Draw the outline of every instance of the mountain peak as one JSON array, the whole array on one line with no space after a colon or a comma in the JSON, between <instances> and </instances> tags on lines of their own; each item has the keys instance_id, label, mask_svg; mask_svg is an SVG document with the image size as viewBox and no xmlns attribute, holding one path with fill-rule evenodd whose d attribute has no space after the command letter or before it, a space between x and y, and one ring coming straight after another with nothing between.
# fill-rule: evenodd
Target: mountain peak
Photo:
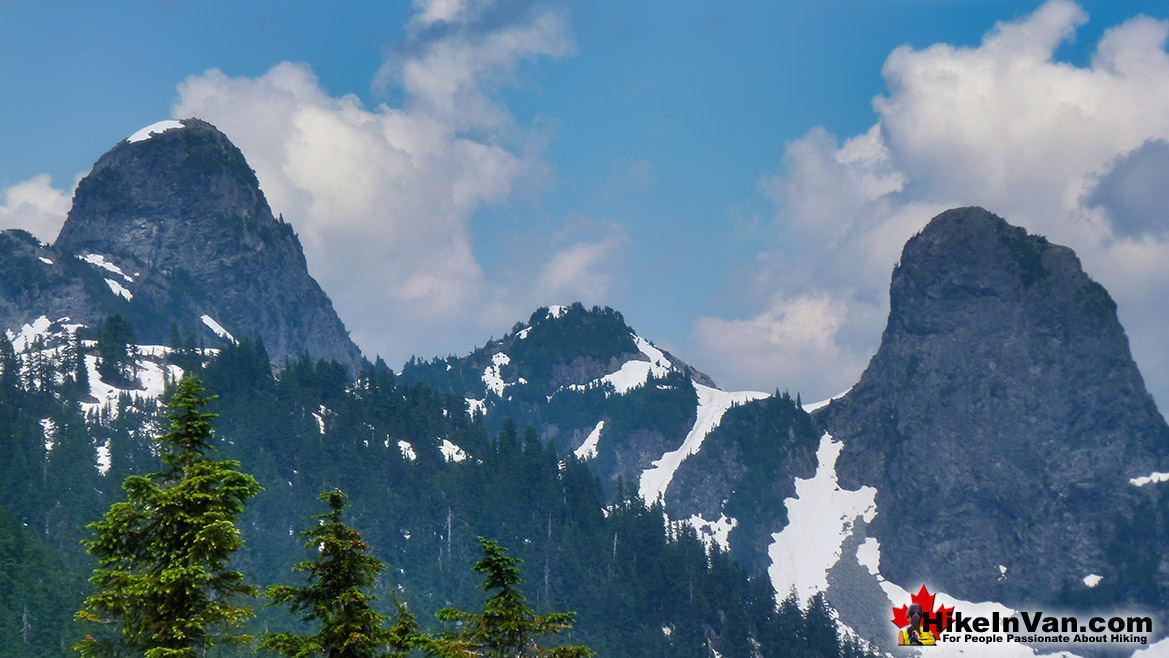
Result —
<instances>
[{"instance_id":1,"label":"mountain peak","mask_svg":"<svg viewBox=\"0 0 1169 658\"><path fill-rule=\"evenodd\" d=\"M1083 271L1073 250L1050 243L978 207L943 212L907 243L891 280L889 317L880 348L851 392L817 414L844 447L837 466L842 487L875 486L879 513L870 530L882 546L881 573L895 582L932 582L972 601L1084 603L1094 595L1083 579L1089 574L1103 574L1119 598L1130 597L1154 577L1155 565L1135 566L1149 550L1132 536L1129 517L1147 494L1129 482L1169 466L1169 430L1144 386L1109 294ZM1009 578L998 578L1002 566L1009 568Z\"/></svg>"},{"instance_id":2,"label":"mountain peak","mask_svg":"<svg viewBox=\"0 0 1169 658\"><path fill-rule=\"evenodd\" d=\"M309 274L302 248L291 225L274 216L243 153L219 130L208 122L194 118L156 123L123 140L102 156L77 188L71 209L53 248L76 256L115 275L109 285L126 303L124 308L111 309L129 318L141 338L162 342L173 324L214 344L226 333L239 337L259 337L277 363L307 351L313 357L339 361L355 372L362 359L322 289ZM92 309L74 314L76 320L111 312L109 308Z\"/></svg>"}]
</instances>

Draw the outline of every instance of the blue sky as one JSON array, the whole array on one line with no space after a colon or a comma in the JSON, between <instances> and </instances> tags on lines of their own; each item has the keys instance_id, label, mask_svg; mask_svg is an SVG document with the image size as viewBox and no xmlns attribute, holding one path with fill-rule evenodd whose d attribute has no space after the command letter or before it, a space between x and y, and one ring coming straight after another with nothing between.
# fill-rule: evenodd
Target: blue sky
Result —
<instances>
[{"instance_id":1,"label":"blue sky","mask_svg":"<svg viewBox=\"0 0 1169 658\"><path fill-rule=\"evenodd\" d=\"M1114 293L1146 379L1158 400L1169 400L1169 347L1160 336L1169 312L1157 308L1169 289L1169 204L1159 163L1169 157L1169 10L1160 2L933 0L793 2L565 2L426 0L345 4L342 11L313 2L0 2L0 227L26 227L46 241L54 239L77 179L114 143L156 120L197 115L218 125L246 154L272 204L299 231L310 265L362 349L395 365L410 357L464 353L544 305L578 300L617 307L640 333L715 377L724 388L789 389L810 400L839 392L854 382L876 347L887 311L888 276L904 241L944 208L975 203L1077 250L1089 273Z\"/></svg>"}]
</instances>

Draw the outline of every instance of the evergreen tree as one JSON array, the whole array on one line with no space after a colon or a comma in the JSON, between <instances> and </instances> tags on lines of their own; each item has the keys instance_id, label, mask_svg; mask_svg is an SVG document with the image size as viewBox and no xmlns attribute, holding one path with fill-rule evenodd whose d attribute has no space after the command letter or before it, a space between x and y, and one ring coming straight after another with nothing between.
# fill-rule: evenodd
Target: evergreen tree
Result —
<instances>
[{"instance_id":1,"label":"evergreen tree","mask_svg":"<svg viewBox=\"0 0 1169 658\"><path fill-rule=\"evenodd\" d=\"M97 346L98 363L97 368L102 380L112 384L121 385L131 384L137 377L137 365L136 338L132 327L126 319L119 315L113 315L105 319L101 326Z\"/></svg>"},{"instance_id":2,"label":"evergreen tree","mask_svg":"<svg viewBox=\"0 0 1169 658\"><path fill-rule=\"evenodd\" d=\"M383 563L368 553L368 547L359 533L341 522L342 510L348 505L346 495L337 489L320 494L319 498L329 504L331 512L313 517L321 522L301 535L307 548L319 550L318 559L297 564L293 570L308 572L309 586L271 586L266 594L274 600L271 604L288 604L292 613L304 611L300 621L320 623L320 630L313 635L302 636L291 633L270 633L265 635L262 647L293 658L321 655L331 658L371 658L375 656L404 656L411 645L416 644L419 634L413 618L399 603L399 620L393 627L386 629L383 624L389 617L374 610L369 603L377 597L367 593L376 583L378 575L384 568Z\"/></svg>"},{"instance_id":3,"label":"evergreen tree","mask_svg":"<svg viewBox=\"0 0 1169 658\"><path fill-rule=\"evenodd\" d=\"M575 618L575 613L561 612L539 617L525 602L525 598L516 586L522 582L518 566L521 560L508 556L505 549L496 542L479 537L479 541L485 557L473 566L474 571L487 575L481 587L493 593L485 603L483 613L469 613L449 607L439 611L436 616L443 621L463 623L461 632L446 634L427 648L431 655L448 656L480 656L486 658L587 658L593 654L586 646L563 646L552 648L541 648L534 642L537 636L559 633L570 629Z\"/></svg>"},{"instance_id":4,"label":"evergreen tree","mask_svg":"<svg viewBox=\"0 0 1169 658\"><path fill-rule=\"evenodd\" d=\"M77 620L96 623L110 629L99 638L90 635L76 646L83 656L109 656L129 652L151 658L193 658L217 642L239 642L249 640L238 628L252 613L250 608L233 605L236 598L254 595L254 587L244 584L242 573L228 569L228 564L243 542L234 524L247 501L261 489L253 477L239 471L238 461L214 461L205 455L211 447L213 415L202 411L208 400L198 379L189 377L181 381L170 404L171 430L159 438L165 470L145 476L129 476L123 485L129 500L112 505L101 521L90 524L97 538L83 542L99 564L90 580L98 588L76 615Z\"/></svg>"}]
</instances>

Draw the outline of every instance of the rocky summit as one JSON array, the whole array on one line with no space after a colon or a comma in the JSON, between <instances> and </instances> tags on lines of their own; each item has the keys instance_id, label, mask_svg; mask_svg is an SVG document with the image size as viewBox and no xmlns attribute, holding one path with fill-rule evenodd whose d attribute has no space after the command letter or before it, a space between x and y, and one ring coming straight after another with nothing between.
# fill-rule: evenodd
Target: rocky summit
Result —
<instances>
[{"instance_id":1,"label":"rocky summit","mask_svg":"<svg viewBox=\"0 0 1169 658\"><path fill-rule=\"evenodd\" d=\"M50 253L34 244L4 255L41 268L55 283L37 288L48 291L33 304L12 302L22 315L3 318L12 330L35 315L71 315L75 322L90 324L115 311L130 319L142 342L162 342L168 337L172 324L212 345L226 337L261 338L275 363L308 352L312 357L337 361L355 372L362 358L324 292L309 274L301 246L291 225L274 216L243 154L214 126L197 118L163 123L123 141L101 157L77 188L71 210ZM75 260L94 271L98 285L63 282L76 279L58 265L63 258L76 270Z\"/></svg>"},{"instance_id":2,"label":"rocky summit","mask_svg":"<svg viewBox=\"0 0 1169 658\"><path fill-rule=\"evenodd\" d=\"M1169 590L1169 559L1163 549L1169 537L1163 488L1139 485L1152 473L1169 471L1169 429L1145 388L1109 294L1084 273L1075 254L977 207L941 213L907 243L891 281L889 318L880 347L853 390L815 416L844 446L837 467L842 488L876 487L877 516L866 532L880 541L882 575L895 583L928 583L969 601L995 600L1011 605L1057 604L1078 607L1134 603L1164 610Z\"/></svg>"}]
</instances>

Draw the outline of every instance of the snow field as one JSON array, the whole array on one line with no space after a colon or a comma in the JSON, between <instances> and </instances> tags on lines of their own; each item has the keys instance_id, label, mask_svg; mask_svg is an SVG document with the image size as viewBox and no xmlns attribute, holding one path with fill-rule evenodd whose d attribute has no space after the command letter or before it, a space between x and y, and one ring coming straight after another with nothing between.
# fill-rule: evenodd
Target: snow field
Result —
<instances>
[{"instance_id":1,"label":"snow field","mask_svg":"<svg viewBox=\"0 0 1169 658\"><path fill-rule=\"evenodd\" d=\"M805 601L814 594L827 589L827 572L840 559L843 541L851 534L856 520L872 521L876 514L875 496L877 490L869 486L853 492L840 489L835 471L835 463L843 447L842 443L834 441L830 434L824 433L817 451L818 469L812 479L796 479L796 497L785 499L788 515L788 525L779 533L773 533L773 542L767 551L772 562L768 572L774 588L781 598L794 586L800 601ZM872 571L880 559L872 556L873 546L867 543L861 545L867 552L863 562Z\"/></svg>"},{"instance_id":2,"label":"snow field","mask_svg":"<svg viewBox=\"0 0 1169 658\"><path fill-rule=\"evenodd\" d=\"M592 431L586 438L582 445L574 451L576 457L583 460L597 457L597 447L601 433L605 424L603 420L598 422Z\"/></svg>"},{"instance_id":3,"label":"snow field","mask_svg":"<svg viewBox=\"0 0 1169 658\"><path fill-rule=\"evenodd\" d=\"M181 122L173 120L164 120L150 125L141 129L130 136L126 141L132 143L148 140L156 134L160 134L169 130L176 129L181 129L185 127Z\"/></svg>"},{"instance_id":4,"label":"snow field","mask_svg":"<svg viewBox=\"0 0 1169 658\"><path fill-rule=\"evenodd\" d=\"M225 338L233 343L237 342L232 335L210 316L204 313L200 318L203 324L209 328L212 332L221 337Z\"/></svg>"},{"instance_id":5,"label":"snow field","mask_svg":"<svg viewBox=\"0 0 1169 658\"><path fill-rule=\"evenodd\" d=\"M698 398L698 406L695 424L692 428L679 448L665 454L653 463L653 467L641 473L639 484L639 493L647 503L651 503L664 495L675 472L685 458L698 452L705 438L720 422L723 415L731 406L753 400L768 397L764 392L727 392L694 383Z\"/></svg>"}]
</instances>

